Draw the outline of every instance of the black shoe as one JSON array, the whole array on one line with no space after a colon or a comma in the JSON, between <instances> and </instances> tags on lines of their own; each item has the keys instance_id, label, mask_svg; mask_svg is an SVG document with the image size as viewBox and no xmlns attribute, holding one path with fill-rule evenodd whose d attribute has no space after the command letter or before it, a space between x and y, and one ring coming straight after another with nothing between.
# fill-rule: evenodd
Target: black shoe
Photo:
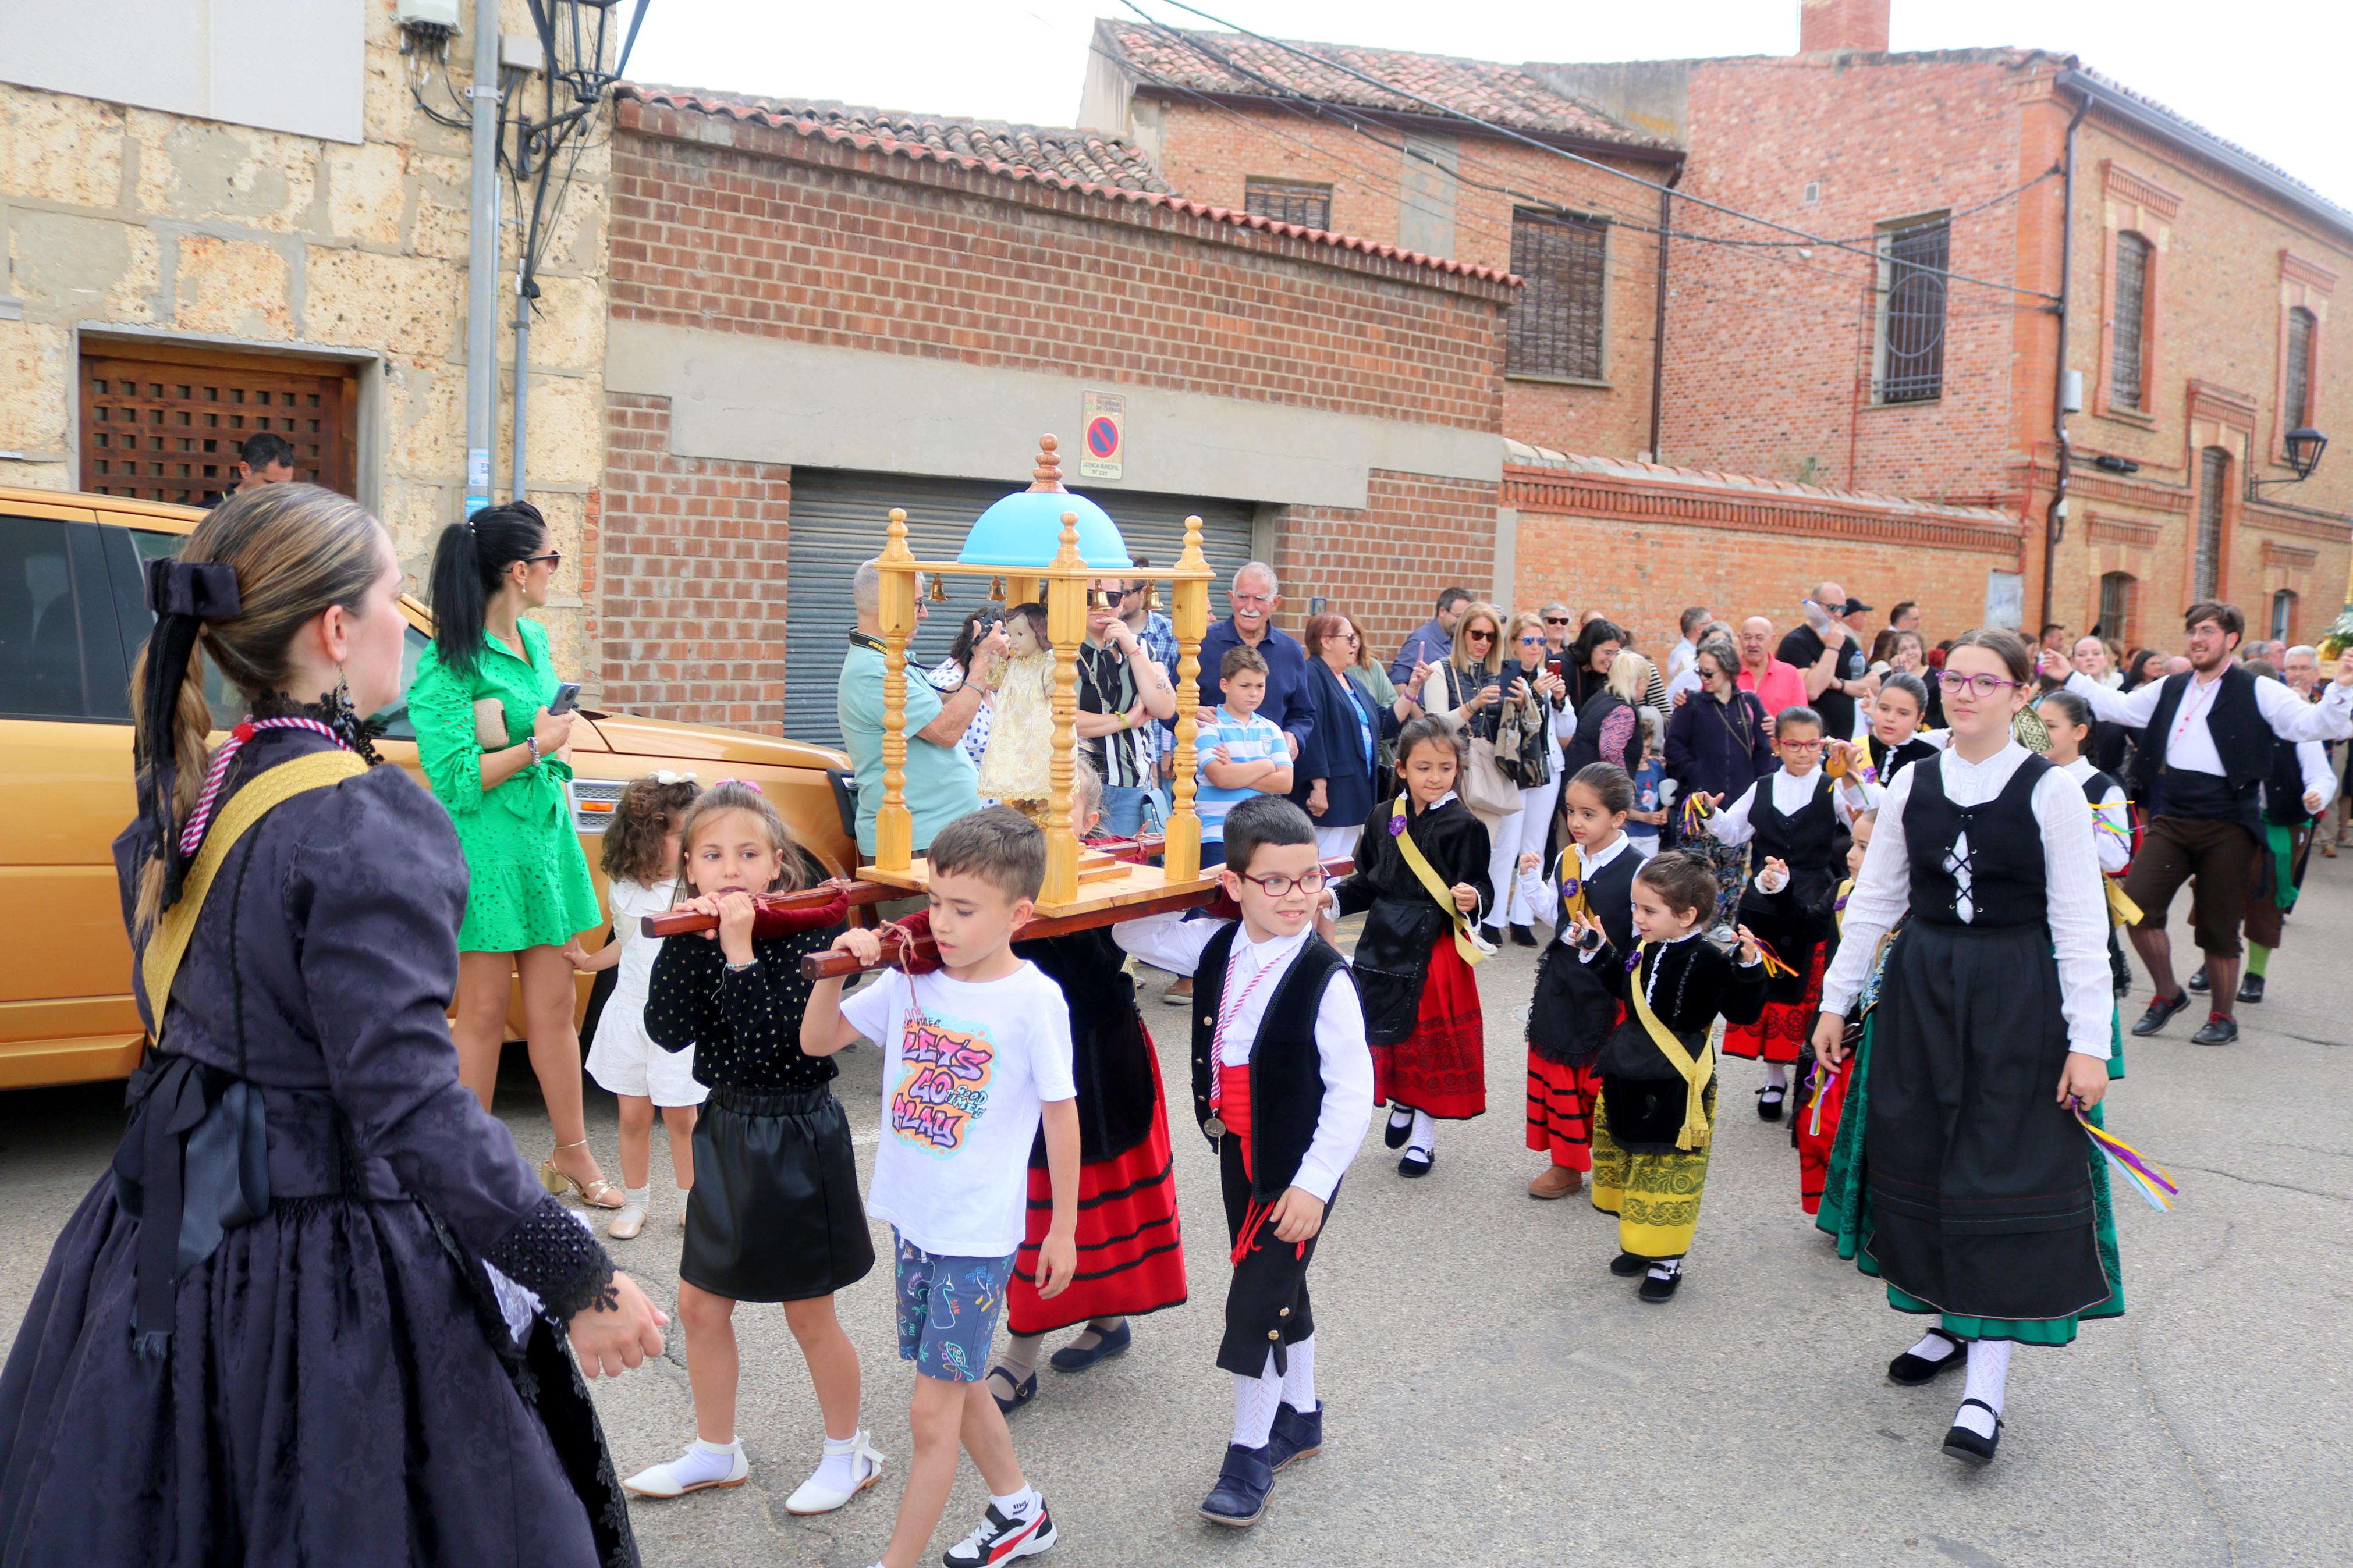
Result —
<instances>
[{"instance_id":1,"label":"black shoe","mask_svg":"<svg viewBox=\"0 0 2353 1568\"><path fill-rule=\"evenodd\" d=\"M1203 1503L1199 1512L1214 1522L1237 1527L1253 1524L1262 1512L1274 1479L1267 1447L1250 1448L1229 1444L1218 1481Z\"/></svg>"},{"instance_id":2,"label":"black shoe","mask_svg":"<svg viewBox=\"0 0 2353 1568\"><path fill-rule=\"evenodd\" d=\"M2236 994L2238 1002L2243 1004L2259 1004L2263 1000L2265 978L2263 974L2249 973L2242 977Z\"/></svg>"},{"instance_id":3,"label":"black shoe","mask_svg":"<svg viewBox=\"0 0 2353 1568\"><path fill-rule=\"evenodd\" d=\"M1074 1343L1057 1350L1050 1359L1050 1364L1060 1373L1076 1373L1087 1370L1102 1361L1124 1352L1132 1346L1132 1324L1124 1321L1117 1330L1106 1334L1099 1334L1096 1343L1091 1348L1082 1348Z\"/></svg>"},{"instance_id":4,"label":"black shoe","mask_svg":"<svg viewBox=\"0 0 2353 1568\"><path fill-rule=\"evenodd\" d=\"M1651 1259L1627 1252L1622 1252L1612 1259L1609 1267L1613 1275L1621 1278L1630 1278L1645 1273Z\"/></svg>"},{"instance_id":5,"label":"black shoe","mask_svg":"<svg viewBox=\"0 0 2353 1568\"><path fill-rule=\"evenodd\" d=\"M1428 1175L1434 1163L1434 1151L1422 1151L1409 1149L1398 1163L1398 1169L1399 1175L1409 1178L1418 1178Z\"/></svg>"},{"instance_id":6,"label":"black shoe","mask_svg":"<svg viewBox=\"0 0 2353 1568\"><path fill-rule=\"evenodd\" d=\"M1009 1398L992 1394L1002 1415L1008 1415L1017 1409L1033 1400L1038 1394L1038 1377L1034 1371L1025 1379L1016 1384L1008 1369L999 1366L991 1368L987 1377L1003 1376L1013 1390Z\"/></svg>"},{"instance_id":7,"label":"black shoe","mask_svg":"<svg viewBox=\"0 0 2353 1568\"><path fill-rule=\"evenodd\" d=\"M1991 1437L1982 1436L1967 1427L1955 1424L1946 1436L1942 1450L1948 1456L1979 1466L1989 1464L1995 1458L2003 1421L1984 1401L1965 1398L1962 1408L1975 1405L1995 1416L1995 1433Z\"/></svg>"},{"instance_id":8,"label":"black shoe","mask_svg":"<svg viewBox=\"0 0 2353 1568\"><path fill-rule=\"evenodd\" d=\"M1666 1302L1675 1294L1683 1277L1683 1272L1679 1267L1674 1272L1662 1278L1654 1273L1646 1274L1638 1292L1639 1299L1643 1302L1655 1304Z\"/></svg>"},{"instance_id":9,"label":"black shoe","mask_svg":"<svg viewBox=\"0 0 2353 1568\"><path fill-rule=\"evenodd\" d=\"M1402 1148L1409 1134L1413 1122L1411 1111L1399 1112L1393 1111L1384 1129L1384 1142L1386 1146L1391 1148Z\"/></svg>"},{"instance_id":10,"label":"black shoe","mask_svg":"<svg viewBox=\"0 0 2353 1568\"><path fill-rule=\"evenodd\" d=\"M1536 948L1539 944L1528 924L1515 923L1510 927L1511 941L1515 945L1526 948Z\"/></svg>"},{"instance_id":11,"label":"black shoe","mask_svg":"<svg viewBox=\"0 0 2353 1568\"><path fill-rule=\"evenodd\" d=\"M2156 1035L2176 1016L2187 1010L2190 1005L2187 993L2178 992L2169 1001L2162 997L2153 999L2144 1015L2132 1027L2131 1032L2135 1037L2144 1037Z\"/></svg>"},{"instance_id":12,"label":"black shoe","mask_svg":"<svg viewBox=\"0 0 2353 1568\"><path fill-rule=\"evenodd\" d=\"M2186 987L2189 991L2203 994L2211 990L2211 982L2205 966L2201 964L2186 982Z\"/></svg>"},{"instance_id":13,"label":"black shoe","mask_svg":"<svg viewBox=\"0 0 2353 1568\"><path fill-rule=\"evenodd\" d=\"M1320 1401L1314 1412L1302 1413L1287 1404L1279 1404L1266 1452L1271 1471L1279 1471L1295 1460L1314 1456L1323 1447L1322 1427L1323 1405Z\"/></svg>"},{"instance_id":14,"label":"black shoe","mask_svg":"<svg viewBox=\"0 0 2353 1568\"><path fill-rule=\"evenodd\" d=\"M1894 1359L1888 1365L1888 1379L1901 1386L1918 1386L1928 1384L1943 1373L1966 1364L1967 1352L1964 1343L1933 1328L1929 1332L1946 1340L1952 1347L1950 1352L1940 1358L1931 1359L1919 1356L1908 1351Z\"/></svg>"},{"instance_id":15,"label":"black shoe","mask_svg":"<svg viewBox=\"0 0 2353 1568\"><path fill-rule=\"evenodd\" d=\"M1768 1084L1757 1090L1757 1112L1760 1119L1768 1121L1778 1121L1782 1116L1787 1092L1786 1086Z\"/></svg>"},{"instance_id":16,"label":"black shoe","mask_svg":"<svg viewBox=\"0 0 2353 1568\"><path fill-rule=\"evenodd\" d=\"M2233 1016L2210 1012L2209 1020L2191 1036L2191 1043L2207 1046L2218 1046L2236 1043L2239 1037L2239 1029Z\"/></svg>"}]
</instances>

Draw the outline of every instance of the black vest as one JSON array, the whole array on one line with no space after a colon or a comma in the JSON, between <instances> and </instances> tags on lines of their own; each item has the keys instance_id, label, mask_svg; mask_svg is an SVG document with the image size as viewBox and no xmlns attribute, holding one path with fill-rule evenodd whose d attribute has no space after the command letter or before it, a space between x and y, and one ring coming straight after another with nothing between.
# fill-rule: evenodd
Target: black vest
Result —
<instances>
[{"instance_id":1,"label":"black vest","mask_svg":"<svg viewBox=\"0 0 2353 1568\"><path fill-rule=\"evenodd\" d=\"M1253 1044L1248 1070L1250 1091L1250 1159L1253 1195L1271 1199L1290 1186L1312 1142L1325 1092L1316 1037L1317 1016L1326 984L1336 972L1345 975L1347 963L1322 936L1311 932L1270 998ZM1231 949L1242 928L1238 921L1210 938L1195 975L1196 1015L1193 1028L1193 1086L1197 1122L1206 1125L1211 1115L1210 1091L1218 1072L1213 1056L1217 1005L1223 993Z\"/></svg>"},{"instance_id":2,"label":"black vest","mask_svg":"<svg viewBox=\"0 0 2353 1568\"><path fill-rule=\"evenodd\" d=\"M1939 749L1916 735L1898 746L1890 747L1874 735L1867 740L1868 752L1878 775L1876 783L1883 789L1890 786L1905 767L1941 754Z\"/></svg>"},{"instance_id":3,"label":"black vest","mask_svg":"<svg viewBox=\"0 0 2353 1568\"><path fill-rule=\"evenodd\" d=\"M2031 809L2031 796L2042 775L2053 766L2045 757L2030 753L1995 799L1970 809L1957 806L1942 787L1940 763L1916 767L1903 819L1910 868L1912 917L1936 925L1992 929L2047 922L2048 915L2046 869L2041 841L2041 826ZM1956 912L1959 886L1946 860L1965 832L1968 841L1972 919L1962 922Z\"/></svg>"},{"instance_id":4,"label":"black vest","mask_svg":"<svg viewBox=\"0 0 2353 1568\"><path fill-rule=\"evenodd\" d=\"M2256 678L2236 663L2225 668L2213 705L2204 720L2225 772L2222 776L2172 770L2165 766L2165 754L2173 722L2195 671L2165 677L2161 694L2149 722L2139 734L2131 783L2140 799L2154 797L2156 814L2241 822L2260 836L2259 787L2273 771L2275 735L2261 712L2255 698Z\"/></svg>"},{"instance_id":5,"label":"black vest","mask_svg":"<svg viewBox=\"0 0 2353 1568\"><path fill-rule=\"evenodd\" d=\"M2263 784L2263 815L2270 824L2292 827L2302 826L2315 819L2304 809L2303 797L2306 787L2296 744L2276 741L2272 768Z\"/></svg>"},{"instance_id":6,"label":"black vest","mask_svg":"<svg viewBox=\"0 0 2353 1568\"><path fill-rule=\"evenodd\" d=\"M1622 954L1631 953L1636 946L1630 911L1630 886L1646 860L1630 842L1618 855L1582 884L1588 912L1600 923L1611 945ZM1556 921L1556 942L1567 939L1570 930L1567 916L1569 883L1581 862L1574 845L1561 861L1560 913Z\"/></svg>"},{"instance_id":7,"label":"black vest","mask_svg":"<svg viewBox=\"0 0 2353 1568\"><path fill-rule=\"evenodd\" d=\"M1779 858L1789 867L1789 890L1800 908L1816 913L1828 909L1841 876L1852 836L1839 820L1831 801L1831 784L1825 771L1816 770L1817 784L1809 801L1793 816L1783 816L1776 801L1773 773L1757 779L1748 819L1755 835L1751 856L1752 872L1762 869L1766 858Z\"/></svg>"}]
</instances>

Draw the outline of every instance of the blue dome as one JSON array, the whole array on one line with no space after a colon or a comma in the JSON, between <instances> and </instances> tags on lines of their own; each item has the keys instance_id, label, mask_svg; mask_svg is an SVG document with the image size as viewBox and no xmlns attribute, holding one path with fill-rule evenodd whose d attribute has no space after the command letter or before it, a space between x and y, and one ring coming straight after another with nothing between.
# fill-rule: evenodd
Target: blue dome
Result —
<instances>
[{"instance_id":1,"label":"blue dome","mask_svg":"<svg viewBox=\"0 0 2353 1568\"><path fill-rule=\"evenodd\" d=\"M1050 565L1060 549L1062 513L1076 513L1077 550L1090 568L1124 572L1134 565L1116 522L1098 505L1082 496L1065 492L1032 490L1008 494L988 507L971 528L958 558L959 563L997 567L1042 569Z\"/></svg>"}]
</instances>

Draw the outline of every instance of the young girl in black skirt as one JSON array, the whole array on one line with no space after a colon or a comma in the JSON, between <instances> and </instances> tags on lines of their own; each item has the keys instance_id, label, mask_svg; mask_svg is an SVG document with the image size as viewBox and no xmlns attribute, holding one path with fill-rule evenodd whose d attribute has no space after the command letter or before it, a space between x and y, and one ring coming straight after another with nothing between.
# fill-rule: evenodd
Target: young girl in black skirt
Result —
<instances>
[{"instance_id":1,"label":"young girl in black skirt","mask_svg":"<svg viewBox=\"0 0 2353 1568\"><path fill-rule=\"evenodd\" d=\"M798 959L828 949L842 928L836 922L761 941L753 938L753 892L798 890L818 877L773 805L750 783L724 780L696 799L682 826L683 878L694 895L680 905L718 916L717 931L665 941L651 976L645 1024L655 1043L670 1051L694 1047L694 1077L712 1090L693 1133L696 1182L689 1200L679 1295L699 1436L676 1460L649 1468L624 1483L631 1494L659 1498L743 1483L749 1470L734 1425L739 1359L731 1317L737 1301L780 1302L808 1366L827 1429L822 1463L786 1503L793 1514L829 1512L876 1480L883 1464L859 1424L860 1369L856 1353L836 1315L831 1295L867 1275L874 1261L846 1118L828 1085L839 1070L828 1058L804 1055L798 1037L812 984L800 976Z\"/></svg>"}]
</instances>

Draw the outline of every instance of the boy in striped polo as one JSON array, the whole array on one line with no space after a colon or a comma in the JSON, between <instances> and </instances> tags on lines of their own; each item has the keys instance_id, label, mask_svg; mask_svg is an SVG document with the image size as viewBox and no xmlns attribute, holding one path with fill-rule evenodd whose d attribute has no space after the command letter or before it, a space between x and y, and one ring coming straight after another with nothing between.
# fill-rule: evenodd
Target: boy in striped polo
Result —
<instances>
[{"instance_id":1,"label":"boy in striped polo","mask_svg":"<svg viewBox=\"0 0 2353 1568\"><path fill-rule=\"evenodd\" d=\"M1197 808L1202 826L1202 866L1206 868L1224 862L1223 831L1226 816L1236 804L1261 795L1287 795L1293 780L1293 763L1283 731L1257 712L1268 690L1268 663L1260 652L1245 645L1228 649L1219 664L1223 700L1197 735L1199 760Z\"/></svg>"}]
</instances>

